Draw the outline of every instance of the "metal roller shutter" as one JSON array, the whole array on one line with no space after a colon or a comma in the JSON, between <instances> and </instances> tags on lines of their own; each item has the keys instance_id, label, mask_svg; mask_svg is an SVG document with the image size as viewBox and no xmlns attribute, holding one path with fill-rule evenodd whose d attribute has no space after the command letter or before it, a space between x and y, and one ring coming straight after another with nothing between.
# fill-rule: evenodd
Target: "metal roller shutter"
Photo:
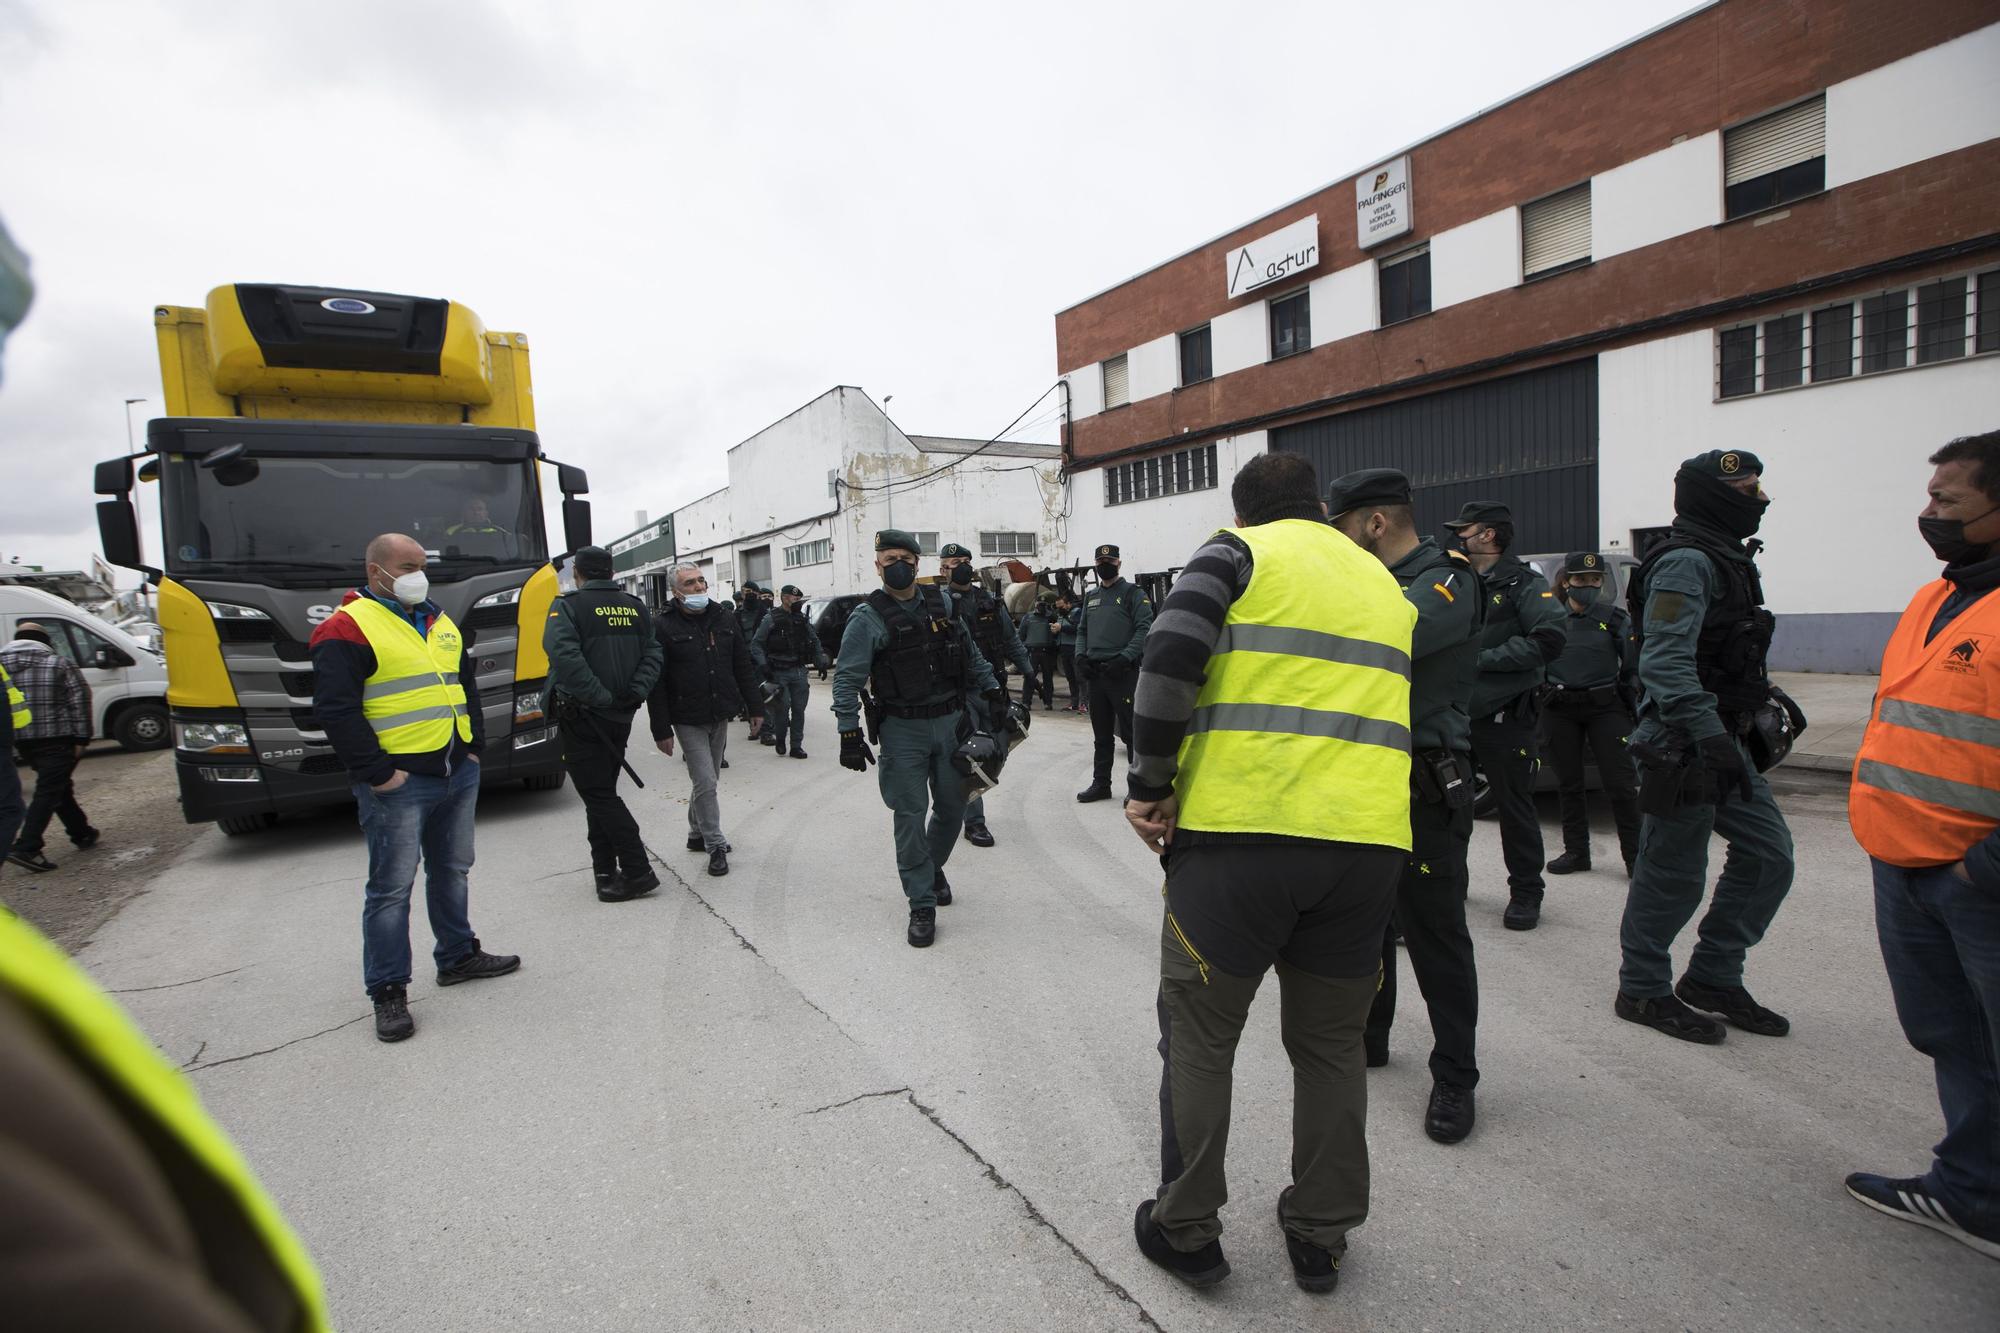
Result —
<instances>
[{"instance_id":1,"label":"metal roller shutter","mask_svg":"<svg viewBox=\"0 0 2000 1333\"><path fill-rule=\"evenodd\" d=\"M1725 186L1731 186L1825 155L1825 105L1823 95L1729 131L1725 137Z\"/></svg>"},{"instance_id":2,"label":"metal roller shutter","mask_svg":"<svg viewBox=\"0 0 2000 1333\"><path fill-rule=\"evenodd\" d=\"M1523 275L1528 276L1591 258L1591 187L1587 181L1580 186L1526 205L1522 208Z\"/></svg>"},{"instance_id":3,"label":"metal roller shutter","mask_svg":"<svg viewBox=\"0 0 2000 1333\"><path fill-rule=\"evenodd\" d=\"M1127 358L1124 354L1102 362L1103 378L1103 399L1105 408L1115 407L1129 402Z\"/></svg>"}]
</instances>

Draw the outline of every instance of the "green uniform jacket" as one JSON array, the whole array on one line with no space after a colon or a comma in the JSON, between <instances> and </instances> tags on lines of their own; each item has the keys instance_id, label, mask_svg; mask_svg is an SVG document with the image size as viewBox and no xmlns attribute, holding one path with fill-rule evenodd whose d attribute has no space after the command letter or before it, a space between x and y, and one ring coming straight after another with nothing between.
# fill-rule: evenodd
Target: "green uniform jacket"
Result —
<instances>
[{"instance_id":1,"label":"green uniform jacket","mask_svg":"<svg viewBox=\"0 0 2000 1333\"><path fill-rule=\"evenodd\" d=\"M1484 613L1482 580L1468 562L1441 549L1432 538L1426 537L1408 554L1389 568L1419 615L1413 633L1410 701L1412 749L1418 752L1442 748L1463 753L1470 750L1470 708L1478 671L1480 634Z\"/></svg>"},{"instance_id":2,"label":"green uniform jacket","mask_svg":"<svg viewBox=\"0 0 2000 1333\"><path fill-rule=\"evenodd\" d=\"M889 642L889 630L874 607L864 600L854 609L845 628L832 677L832 708L839 731L855 730L860 724L860 691L868 683L875 657ZM998 689L997 681L971 638L963 620L952 618L974 677L976 692L981 694ZM946 686L922 702L940 702L960 692L955 686Z\"/></svg>"},{"instance_id":3,"label":"green uniform jacket","mask_svg":"<svg viewBox=\"0 0 2000 1333\"><path fill-rule=\"evenodd\" d=\"M1540 573L1512 555L1503 555L1482 577L1486 599L1486 622L1477 663L1479 672L1470 708L1474 718L1492 716L1544 683L1547 664L1560 653L1565 639L1561 623L1564 613Z\"/></svg>"},{"instance_id":4,"label":"green uniform jacket","mask_svg":"<svg viewBox=\"0 0 2000 1333\"><path fill-rule=\"evenodd\" d=\"M631 712L644 702L659 679L663 663L663 650L647 622L643 634L593 634L587 644L579 632L568 597L557 597L545 623L543 645L550 662L550 680L561 693L596 711ZM610 580L591 580L582 585L583 590L620 592L619 584Z\"/></svg>"},{"instance_id":5,"label":"green uniform jacket","mask_svg":"<svg viewBox=\"0 0 2000 1333\"><path fill-rule=\"evenodd\" d=\"M1147 596L1130 582L1122 579L1115 585L1090 589L1078 611L1077 658L1101 663L1115 657L1136 671L1142 657L1145 639L1153 620L1153 609Z\"/></svg>"},{"instance_id":6,"label":"green uniform jacket","mask_svg":"<svg viewBox=\"0 0 2000 1333\"><path fill-rule=\"evenodd\" d=\"M1700 685L1695 654L1702 624L1716 592L1716 575L1710 557L1699 549L1673 550L1659 557L1647 575L1644 625L1637 671L1644 698L1640 721L1633 734L1634 741L1657 743L1670 728L1697 742L1707 736L1726 734L1713 694Z\"/></svg>"},{"instance_id":7,"label":"green uniform jacket","mask_svg":"<svg viewBox=\"0 0 2000 1333\"><path fill-rule=\"evenodd\" d=\"M1002 633L1002 650L1007 660L1011 662L1027 677L1033 677L1032 661L1004 604L998 604L995 609ZM977 593L949 593L953 599L955 613L970 633L977 607ZM1000 673L1001 662L988 662L997 679Z\"/></svg>"}]
</instances>

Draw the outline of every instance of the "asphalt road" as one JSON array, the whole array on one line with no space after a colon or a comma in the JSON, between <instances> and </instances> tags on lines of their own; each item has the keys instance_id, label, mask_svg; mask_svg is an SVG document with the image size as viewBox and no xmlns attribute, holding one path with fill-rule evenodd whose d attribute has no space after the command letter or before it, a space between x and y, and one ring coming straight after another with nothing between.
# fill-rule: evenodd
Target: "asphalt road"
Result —
<instances>
[{"instance_id":1,"label":"asphalt road","mask_svg":"<svg viewBox=\"0 0 2000 1333\"><path fill-rule=\"evenodd\" d=\"M1289 1080L1269 996L1256 1007L1239 1056L1225 1244L1236 1274L1207 1295L1183 1290L1136 1253L1130 1215L1156 1179L1158 870L1111 804L1074 804L1088 770L1088 726L1045 713L987 805L998 848L958 847L937 947L911 951L875 780L839 769L820 685L805 763L736 740L723 794L735 872L715 880L683 849L685 769L648 751L635 806L668 879L652 898L618 906L594 900L574 794L490 793L482 806L472 914L488 949L525 956L519 975L440 991L423 963L430 937L417 912L416 1038L392 1047L374 1041L358 972L361 847L350 814L288 824L256 840L205 833L99 934L83 958L193 1079L260 1171L320 1262L340 1328L353 1330L624 1329L1867 1329L1992 1330L2000 1308L2000 1265L1932 1233L1868 1212L1841 1191L1846 1170L1919 1171L1941 1126L1928 1068L1897 1030L1874 938L1865 864L1846 830L1838 789L1801 776L1785 784L1801 861L1793 895L1751 963L1750 985L1794 1021L1793 1036L1692 1048L1612 1016L1623 875L1601 870L1553 882L1541 930L1506 933L1495 831L1477 832L1472 917L1484 989L1479 1129L1465 1145L1441 1148L1421 1133L1428 1031L1411 987L1387 1067L1371 1074L1374 1208L1329 1299L1293 1287L1271 1205L1288 1178ZM1618 865L1612 838L1598 830L1598 865Z\"/></svg>"}]
</instances>

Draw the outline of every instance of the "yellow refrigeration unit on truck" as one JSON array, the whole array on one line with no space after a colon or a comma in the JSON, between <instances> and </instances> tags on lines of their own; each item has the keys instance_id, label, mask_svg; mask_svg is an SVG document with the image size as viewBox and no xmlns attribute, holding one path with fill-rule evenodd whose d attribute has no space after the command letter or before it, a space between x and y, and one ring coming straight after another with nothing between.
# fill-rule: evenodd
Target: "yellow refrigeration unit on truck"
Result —
<instances>
[{"instance_id":1,"label":"yellow refrigeration unit on truck","mask_svg":"<svg viewBox=\"0 0 2000 1333\"><path fill-rule=\"evenodd\" d=\"M351 800L348 777L314 718L310 633L363 578L363 547L379 532L406 532L428 549L431 596L471 638L486 739L482 779L553 790L563 782L554 730L543 705L548 666L540 634L558 585L543 521L542 463L551 463L561 493L565 548L590 542L585 474L542 455L534 423L526 337L486 330L474 312L455 302L363 291L238 283L211 291L203 308L155 308L167 416L149 422L143 451L96 465L100 538L108 559L143 572L156 587L182 810L189 822L216 821L227 834L250 833L284 814ZM163 547L157 565L144 561L133 497L135 481L157 492Z\"/></svg>"}]
</instances>

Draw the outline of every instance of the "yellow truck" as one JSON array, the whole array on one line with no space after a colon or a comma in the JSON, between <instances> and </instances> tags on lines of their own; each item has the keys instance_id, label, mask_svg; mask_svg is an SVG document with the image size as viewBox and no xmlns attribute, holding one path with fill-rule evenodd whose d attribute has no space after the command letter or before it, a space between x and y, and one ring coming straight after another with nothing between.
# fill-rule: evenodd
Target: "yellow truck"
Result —
<instances>
[{"instance_id":1,"label":"yellow truck","mask_svg":"<svg viewBox=\"0 0 2000 1333\"><path fill-rule=\"evenodd\" d=\"M555 470L567 551L591 541L585 473L545 457L536 436L526 336L489 330L458 302L363 291L248 283L216 287L201 308L159 306L154 311L167 415L149 422L143 450L96 465L100 540L109 561L142 572L156 589L180 798L188 822L214 821L228 834L250 833L287 814L351 800L348 777L313 716L313 670L306 643L361 577L363 546L379 532L406 532L428 549L431 596L471 637L486 738L482 780L553 790L564 780L545 697L548 669L540 634L558 585L543 520L544 462ZM156 489L163 549L153 564L142 553L134 486Z\"/></svg>"}]
</instances>

